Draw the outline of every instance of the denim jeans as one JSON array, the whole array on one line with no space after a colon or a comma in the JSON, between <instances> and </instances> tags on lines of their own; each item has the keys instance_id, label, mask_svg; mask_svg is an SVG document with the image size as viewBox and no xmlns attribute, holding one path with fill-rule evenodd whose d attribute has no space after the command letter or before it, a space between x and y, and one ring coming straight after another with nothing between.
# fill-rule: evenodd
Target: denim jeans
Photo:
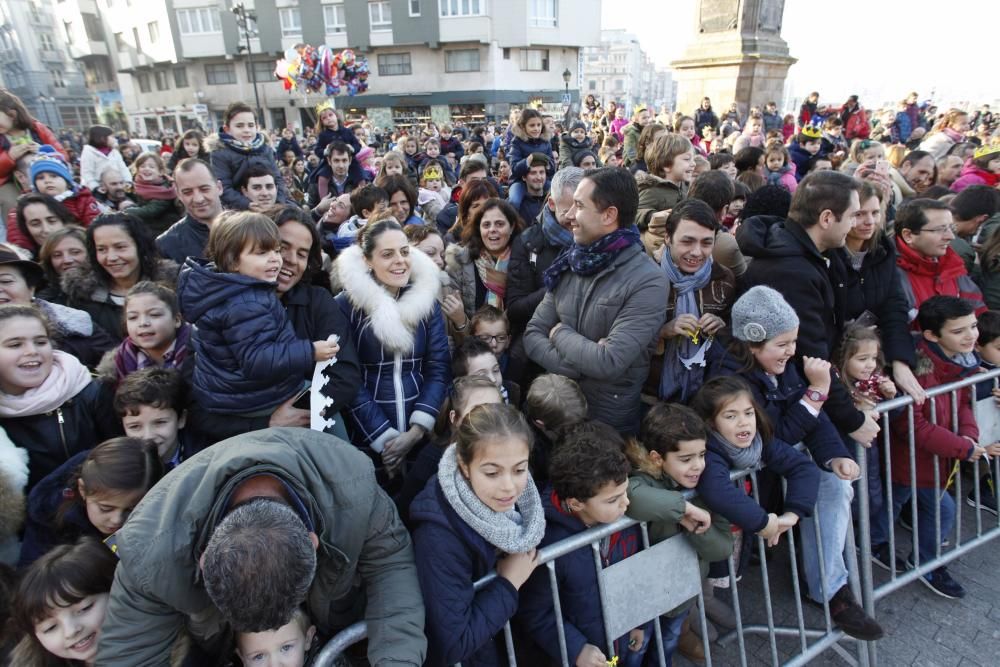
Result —
<instances>
[{"instance_id":1,"label":"denim jeans","mask_svg":"<svg viewBox=\"0 0 1000 667\"><path fill-rule=\"evenodd\" d=\"M619 664L623 667L642 667L647 651L650 646L654 630L651 622L643 626L644 634L643 643L636 651L627 646L623 649L618 649L623 652L619 657Z\"/></svg>"},{"instance_id":2,"label":"denim jeans","mask_svg":"<svg viewBox=\"0 0 1000 667\"><path fill-rule=\"evenodd\" d=\"M886 502L886 496L881 475L880 462L883 452L877 443L866 451L868 489L871 545L874 548L888 542L888 534L890 519ZM855 514L860 517L860 511Z\"/></svg>"},{"instance_id":3,"label":"denim jeans","mask_svg":"<svg viewBox=\"0 0 1000 667\"><path fill-rule=\"evenodd\" d=\"M526 191L526 187L523 181L519 180L509 186L507 201L516 209L518 210L522 201Z\"/></svg>"},{"instance_id":4,"label":"denim jeans","mask_svg":"<svg viewBox=\"0 0 1000 667\"><path fill-rule=\"evenodd\" d=\"M692 608L681 613L677 616L672 618L664 616L660 617L661 630L663 641L665 660L665 664L669 667L672 665L672 657L678 646L683 624L688 615L691 611L698 612ZM649 664L658 664L655 660L655 655Z\"/></svg>"},{"instance_id":5,"label":"denim jeans","mask_svg":"<svg viewBox=\"0 0 1000 667\"><path fill-rule=\"evenodd\" d=\"M847 533L851 528L851 502L854 494L851 482L841 479L829 472L821 471L816 507L813 517L802 520L800 529L803 564L810 597L817 602L829 601L847 582L848 576L844 555ZM825 569L825 591L820 574L820 565L815 526L817 520L822 536L823 565Z\"/></svg>"},{"instance_id":6,"label":"denim jeans","mask_svg":"<svg viewBox=\"0 0 1000 667\"><path fill-rule=\"evenodd\" d=\"M939 539L943 541L950 533L954 527L956 510L954 499L946 492L938 492L931 488L918 488L916 493L917 497L917 523L919 555L921 564L933 559L936 555ZM892 484L894 521L898 519L905 503L909 501L913 492L909 485ZM941 534L937 535L935 518L937 505L940 505Z\"/></svg>"}]
</instances>

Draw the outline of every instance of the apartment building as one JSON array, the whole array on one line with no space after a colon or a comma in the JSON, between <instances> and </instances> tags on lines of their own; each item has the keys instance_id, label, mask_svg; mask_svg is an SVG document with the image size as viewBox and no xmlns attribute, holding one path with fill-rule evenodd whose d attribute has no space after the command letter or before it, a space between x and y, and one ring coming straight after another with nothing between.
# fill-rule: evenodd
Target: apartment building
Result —
<instances>
[{"instance_id":1,"label":"apartment building","mask_svg":"<svg viewBox=\"0 0 1000 667\"><path fill-rule=\"evenodd\" d=\"M671 73L664 68L658 68L641 47L637 37L623 29L601 31L600 44L583 49L583 68L581 94L585 96L591 94L601 101L614 101L624 104L628 110L640 102L656 106L665 105L672 106L674 97Z\"/></svg>"},{"instance_id":2,"label":"apartment building","mask_svg":"<svg viewBox=\"0 0 1000 667\"><path fill-rule=\"evenodd\" d=\"M577 102L580 48L600 41L600 0L248 0L243 4L253 16L247 35L238 23L231 0L76 0L80 18L67 18L67 31L87 43L76 54L95 82L106 73L105 50L116 77L132 130L145 134L182 130L195 126L217 129L226 105L238 99L256 106L254 82L264 125L275 127L312 125L316 120L312 108L325 97L285 91L273 74L276 58L298 43L353 49L369 58L369 92L352 97L340 95L335 102L351 118L363 114L380 127L403 127L432 120L439 123L457 119L473 122L506 115L512 105L541 104L560 108L566 88ZM91 38L92 11L97 11L105 37L103 51Z\"/></svg>"}]
</instances>

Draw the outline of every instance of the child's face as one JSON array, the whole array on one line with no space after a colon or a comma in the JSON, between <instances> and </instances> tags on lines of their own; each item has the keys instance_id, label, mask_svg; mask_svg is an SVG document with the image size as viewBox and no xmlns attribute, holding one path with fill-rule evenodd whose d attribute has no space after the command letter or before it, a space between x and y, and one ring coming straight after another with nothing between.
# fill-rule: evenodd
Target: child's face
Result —
<instances>
[{"instance_id":1,"label":"child's face","mask_svg":"<svg viewBox=\"0 0 1000 667\"><path fill-rule=\"evenodd\" d=\"M774 153L768 153L766 159L766 166L769 171L779 171L784 165L784 157L782 153L772 152Z\"/></svg>"},{"instance_id":2,"label":"child's face","mask_svg":"<svg viewBox=\"0 0 1000 667\"><path fill-rule=\"evenodd\" d=\"M47 652L59 658L92 665L97 653L98 644L110 594L104 593L86 597L72 605L66 606L53 605L48 608L49 614L34 625L35 637Z\"/></svg>"},{"instance_id":3,"label":"child's face","mask_svg":"<svg viewBox=\"0 0 1000 667\"><path fill-rule=\"evenodd\" d=\"M617 155L612 153L607 156L604 160L604 165L607 167L619 167L621 163Z\"/></svg>"},{"instance_id":4,"label":"child's face","mask_svg":"<svg viewBox=\"0 0 1000 667\"><path fill-rule=\"evenodd\" d=\"M404 150L406 153L411 155L415 153L417 145L415 139L409 139L404 142Z\"/></svg>"},{"instance_id":5,"label":"child's face","mask_svg":"<svg viewBox=\"0 0 1000 667\"><path fill-rule=\"evenodd\" d=\"M993 159L988 162L988 171L995 174L1000 174L1000 157L996 157L998 158Z\"/></svg>"},{"instance_id":6,"label":"child's face","mask_svg":"<svg viewBox=\"0 0 1000 667\"><path fill-rule=\"evenodd\" d=\"M69 183L62 177L54 173L46 171L39 173L35 180L35 187L39 193L54 197L63 193L69 189Z\"/></svg>"},{"instance_id":7,"label":"child's face","mask_svg":"<svg viewBox=\"0 0 1000 667\"><path fill-rule=\"evenodd\" d=\"M445 252L443 240L438 234L428 234L428 236L415 247L421 251L431 259L433 260L440 270L445 270L445 265L444 256Z\"/></svg>"},{"instance_id":8,"label":"child's face","mask_svg":"<svg viewBox=\"0 0 1000 667\"><path fill-rule=\"evenodd\" d=\"M159 168L154 159L145 159L137 168L137 175L143 180L148 182L156 180L159 178L160 174Z\"/></svg>"},{"instance_id":9,"label":"child's face","mask_svg":"<svg viewBox=\"0 0 1000 667\"><path fill-rule=\"evenodd\" d=\"M760 134L762 131L762 122L756 119L751 121L750 125L751 127L750 134Z\"/></svg>"},{"instance_id":10,"label":"child's face","mask_svg":"<svg viewBox=\"0 0 1000 667\"><path fill-rule=\"evenodd\" d=\"M843 129L842 126L833 126L827 129L827 131L829 134L835 137L839 137L841 134Z\"/></svg>"},{"instance_id":11,"label":"child's face","mask_svg":"<svg viewBox=\"0 0 1000 667\"><path fill-rule=\"evenodd\" d=\"M959 354L968 353L974 350L978 335L977 319L974 313L963 317L946 320L942 326L939 335L935 335L932 331L927 330L923 331L924 338L938 344L946 356L953 357Z\"/></svg>"},{"instance_id":12,"label":"child's face","mask_svg":"<svg viewBox=\"0 0 1000 667\"><path fill-rule=\"evenodd\" d=\"M165 463L170 461L174 456L179 443L179 431L184 427L186 420L186 414L179 415L173 408L150 405L141 405L123 417L122 421L125 434L130 437L153 441L156 445L159 458Z\"/></svg>"},{"instance_id":13,"label":"child's face","mask_svg":"<svg viewBox=\"0 0 1000 667\"><path fill-rule=\"evenodd\" d=\"M623 516L629 504L627 492L628 485L627 479L620 484L610 480L600 488L596 495L582 502L576 499L566 499L569 507L577 517L587 526L612 523Z\"/></svg>"},{"instance_id":14,"label":"child's face","mask_svg":"<svg viewBox=\"0 0 1000 667\"><path fill-rule=\"evenodd\" d=\"M0 325L0 391L8 394L19 395L30 389L40 386L51 372L53 355L51 343L43 325L37 318L17 316L8 318Z\"/></svg>"},{"instance_id":15,"label":"child's face","mask_svg":"<svg viewBox=\"0 0 1000 667\"><path fill-rule=\"evenodd\" d=\"M255 244L248 244L240 254L235 273L267 282L275 283L282 265L282 259L278 247L267 251Z\"/></svg>"},{"instance_id":16,"label":"child's face","mask_svg":"<svg viewBox=\"0 0 1000 667\"><path fill-rule=\"evenodd\" d=\"M200 142L196 139L191 138L183 140L182 145L186 153L190 156L195 156L199 153L200 147Z\"/></svg>"},{"instance_id":17,"label":"child's face","mask_svg":"<svg viewBox=\"0 0 1000 667\"><path fill-rule=\"evenodd\" d=\"M436 141L430 141L425 146L425 153L428 158L437 158L440 154L440 144Z\"/></svg>"},{"instance_id":18,"label":"child's face","mask_svg":"<svg viewBox=\"0 0 1000 667\"><path fill-rule=\"evenodd\" d=\"M477 337L484 342L488 343L494 355L498 360L506 350L509 344L509 333L507 324L501 320L495 321L482 321L478 323L473 333Z\"/></svg>"},{"instance_id":19,"label":"child's face","mask_svg":"<svg viewBox=\"0 0 1000 667\"><path fill-rule=\"evenodd\" d=\"M745 199L741 198L735 198L730 204L729 209L729 213L737 217L742 211L745 205Z\"/></svg>"},{"instance_id":20,"label":"child's face","mask_svg":"<svg viewBox=\"0 0 1000 667\"><path fill-rule=\"evenodd\" d=\"M495 355L491 353L479 355L468 359L468 370L467 375L486 378L492 382L500 389L503 384L503 380L500 366Z\"/></svg>"},{"instance_id":21,"label":"child's face","mask_svg":"<svg viewBox=\"0 0 1000 667\"><path fill-rule=\"evenodd\" d=\"M439 179L430 179L425 181L424 188L436 192L441 191L442 187L442 181Z\"/></svg>"},{"instance_id":22,"label":"child's face","mask_svg":"<svg viewBox=\"0 0 1000 667\"><path fill-rule=\"evenodd\" d=\"M679 134L690 140L695 136L695 124L693 120L686 120L682 122L680 127Z\"/></svg>"},{"instance_id":23,"label":"child's face","mask_svg":"<svg viewBox=\"0 0 1000 667\"><path fill-rule=\"evenodd\" d=\"M861 381L868 380L877 369L878 357L878 345L876 341L863 341L859 343L855 352L846 362L843 372L851 381Z\"/></svg>"},{"instance_id":24,"label":"child's face","mask_svg":"<svg viewBox=\"0 0 1000 667\"><path fill-rule=\"evenodd\" d=\"M667 179L676 183L690 182L694 174L694 155L693 151L688 151L675 157L671 166L667 168Z\"/></svg>"},{"instance_id":25,"label":"child's face","mask_svg":"<svg viewBox=\"0 0 1000 667\"><path fill-rule=\"evenodd\" d=\"M397 160L388 160L383 162L384 170L387 175L403 175L403 166L401 162Z\"/></svg>"},{"instance_id":26,"label":"child's face","mask_svg":"<svg viewBox=\"0 0 1000 667\"><path fill-rule=\"evenodd\" d=\"M536 139L542 135L543 123L540 118L534 117L525 122L525 133L529 138Z\"/></svg>"},{"instance_id":27,"label":"child's face","mask_svg":"<svg viewBox=\"0 0 1000 667\"><path fill-rule=\"evenodd\" d=\"M705 468L706 443L703 439L679 441L677 451L668 452L662 459L661 467L664 473L679 485L685 488L692 489L696 487Z\"/></svg>"},{"instance_id":28,"label":"child's face","mask_svg":"<svg viewBox=\"0 0 1000 667\"><path fill-rule=\"evenodd\" d=\"M821 144L821 140L812 140L807 142L802 146L809 154L814 155L820 150Z\"/></svg>"},{"instance_id":29,"label":"child's face","mask_svg":"<svg viewBox=\"0 0 1000 667\"><path fill-rule=\"evenodd\" d=\"M303 667L310 647L317 631L313 625L304 633L299 622L294 619L277 630L249 633L238 633L237 638L237 654L245 667Z\"/></svg>"},{"instance_id":30,"label":"child's face","mask_svg":"<svg viewBox=\"0 0 1000 667\"><path fill-rule=\"evenodd\" d=\"M145 490L108 490L88 494L82 480L78 480L78 491L80 496L84 499L87 517L91 524L104 535L111 535L122 527L131 512L145 494Z\"/></svg>"},{"instance_id":31,"label":"child's face","mask_svg":"<svg viewBox=\"0 0 1000 667\"><path fill-rule=\"evenodd\" d=\"M1000 336L983 345L976 344L976 351L984 361L995 366L1000 366Z\"/></svg>"},{"instance_id":32,"label":"child's face","mask_svg":"<svg viewBox=\"0 0 1000 667\"><path fill-rule=\"evenodd\" d=\"M528 469L529 449L527 442L514 438L495 438L477 442L472 460L468 466L460 460L458 465L463 475L478 498L488 507L495 512L504 513L513 509L517 499L524 491L527 485L529 473Z\"/></svg>"},{"instance_id":33,"label":"child's face","mask_svg":"<svg viewBox=\"0 0 1000 667\"><path fill-rule=\"evenodd\" d=\"M751 351L757 363L766 373L776 376L781 375L785 370L787 363L795 355L798 327L791 330L778 335L768 340L758 347L752 346Z\"/></svg>"},{"instance_id":34,"label":"child's face","mask_svg":"<svg viewBox=\"0 0 1000 667\"><path fill-rule=\"evenodd\" d=\"M179 314L173 314L164 302L152 294L142 293L128 298L125 309L126 326L129 338L142 350L160 354L166 351L176 338L176 333L182 322Z\"/></svg>"},{"instance_id":35,"label":"child's face","mask_svg":"<svg viewBox=\"0 0 1000 667\"><path fill-rule=\"evenodd\" d=\"M735 180L738 173L737 169L734 162L728 162L719 168L719 171L727 175L731 180ZM732 209L732 203L729 208Z\"/></svg>"},{"instance_id":36,"label":"child's face","mask_svg":"<svg viewBox=\"0 0 1000 667\"><path fill-rule=\"evenodd\" d=\"M876 160L885 158L884 147L881 145L874 145L863 151L862 156L862 162Z\"/></svg>"},{"instance_id":37,"label":"child's face","mask_svg":"<svg viewBox=\"0 0 1000 667\"><path fill-rule=\"evenodd\" d=\"M713 425L716 431L729 443L740 448L746 448L751 445L756 434L756 413L748 393L742 392L722 405L721 409L713 419Z\"/></svg>"},{"instance_id":38,"label":"child's face","mask_svg":"<svg viewBox=\"0 0 1000 667\"><path fill-rule=\"evenodd\" d=\"M320 119L322 126L328 129L337 130L339 126L339 121L334 111L329 109L322 112Z\"/></svg>"},{"instance_id":39,"label":"child's face","mask_svg":"<svg viewBox=\"0 0 1000 667\"><path fill-rule=\"evenodd\" d=\"M237 113L230 118L229 123L224 129L238 141L249 142L257 135L257 127L254 114L250 111Z\"/></svg>"},{"instance_id":40,"label":"child's face","mask_svg":"<svg viewBox=\"0 0 1000 667\"><path fill-rule=\"evenodd\" d=\"M583 142L586 138L586 130L583 128L574 128L570 134L572 139L578 142Z\"/></svg>"}]
</instances>

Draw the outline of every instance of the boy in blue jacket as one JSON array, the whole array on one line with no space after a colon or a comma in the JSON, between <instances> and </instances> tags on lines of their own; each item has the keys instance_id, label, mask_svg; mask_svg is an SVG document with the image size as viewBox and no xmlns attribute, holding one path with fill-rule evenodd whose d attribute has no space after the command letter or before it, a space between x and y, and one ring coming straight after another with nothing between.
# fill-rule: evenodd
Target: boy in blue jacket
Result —
<instances>
[{"instance_id":1,"label":"boy in blue jacket","mask_svg":"<svg viewBox=\"0 0 1000 667\"><path fill-rule=\"evenodd\" d=\"M540 547L558 542L597 525L612 523L623 516L629 503L627 493L630 465L624 453L624 443L617 431L599 422L588 421L569 427L564 433L550 463L550 484L541 494L546 520L546 529ZM587 664L610 660L604 653L607 645L598 587L598 574L591 549L579 549L557 560L555 566L559 589L568 658L571 664ZM547 655L557 662L561 657L547 569L538 568L522 589L518 614L520 623ZM614 647L620 666L631 667L641 666L652 632L652 621L615 640ZM638 525L613 534L601 543L602 565L608 567L639 551L641 540Z\"/></svg>"}]
</instances>

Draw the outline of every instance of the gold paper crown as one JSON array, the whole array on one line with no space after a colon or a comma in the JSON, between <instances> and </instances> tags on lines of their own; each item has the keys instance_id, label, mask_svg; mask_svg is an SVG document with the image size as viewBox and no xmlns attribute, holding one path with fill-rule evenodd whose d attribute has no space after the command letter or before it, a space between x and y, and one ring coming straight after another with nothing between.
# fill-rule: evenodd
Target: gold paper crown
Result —
<instances>
[{"instance_id":1,"label":"gold paper crown","mask_svg":"<svg viewBox=\"0 0 1000 667\"><path fill-rule=\"evenodd\" d=\"M810 139L822 139L822 132L820 128L814 125L807 125L802 128L800 133L804 136Z\"/></svg>"},{"instance_id":2,"label":"gold paper crown","mask_svg":"<svg viewBox=\"0 0 1000 667\"><path fill-rule=\"evenodd\" d=\"M327 100L314 107L317 115L321 114L327 110L335 110L335 106L331 100Z\"/></svg>"},{"instance_id":3,"label":"gold paper crown","mask_svg":"<svg viewBox=\"0 0 1000 667\"><path fill-rule=\"evenodd\" d=\"M443 180L443 171L440 165L431 163L423 170L423 178L426 180Z\"/></svg>"},{"instance_id":4,"label":"gold paper crown","mask_svg":"<svg viewBox=\"0 0 1000 667\"><path fill-rule=\"evenodd\" d=\"M973 159L977 159L991 155L996 153L1000 153L1000 144L991 144L978 147L974 153Z\"/></svg>"},{"instance_id":5,"label":"gold paper crown","mask_svg":"<svg viewBox=\"0 0 1000 667\"><path fill-rule=\"evenodd\" d=\"M637 114L643 111L648 109L648 106L644 104L638 104L633 107L633 115Z\"/></svg>"}]
</instances>

